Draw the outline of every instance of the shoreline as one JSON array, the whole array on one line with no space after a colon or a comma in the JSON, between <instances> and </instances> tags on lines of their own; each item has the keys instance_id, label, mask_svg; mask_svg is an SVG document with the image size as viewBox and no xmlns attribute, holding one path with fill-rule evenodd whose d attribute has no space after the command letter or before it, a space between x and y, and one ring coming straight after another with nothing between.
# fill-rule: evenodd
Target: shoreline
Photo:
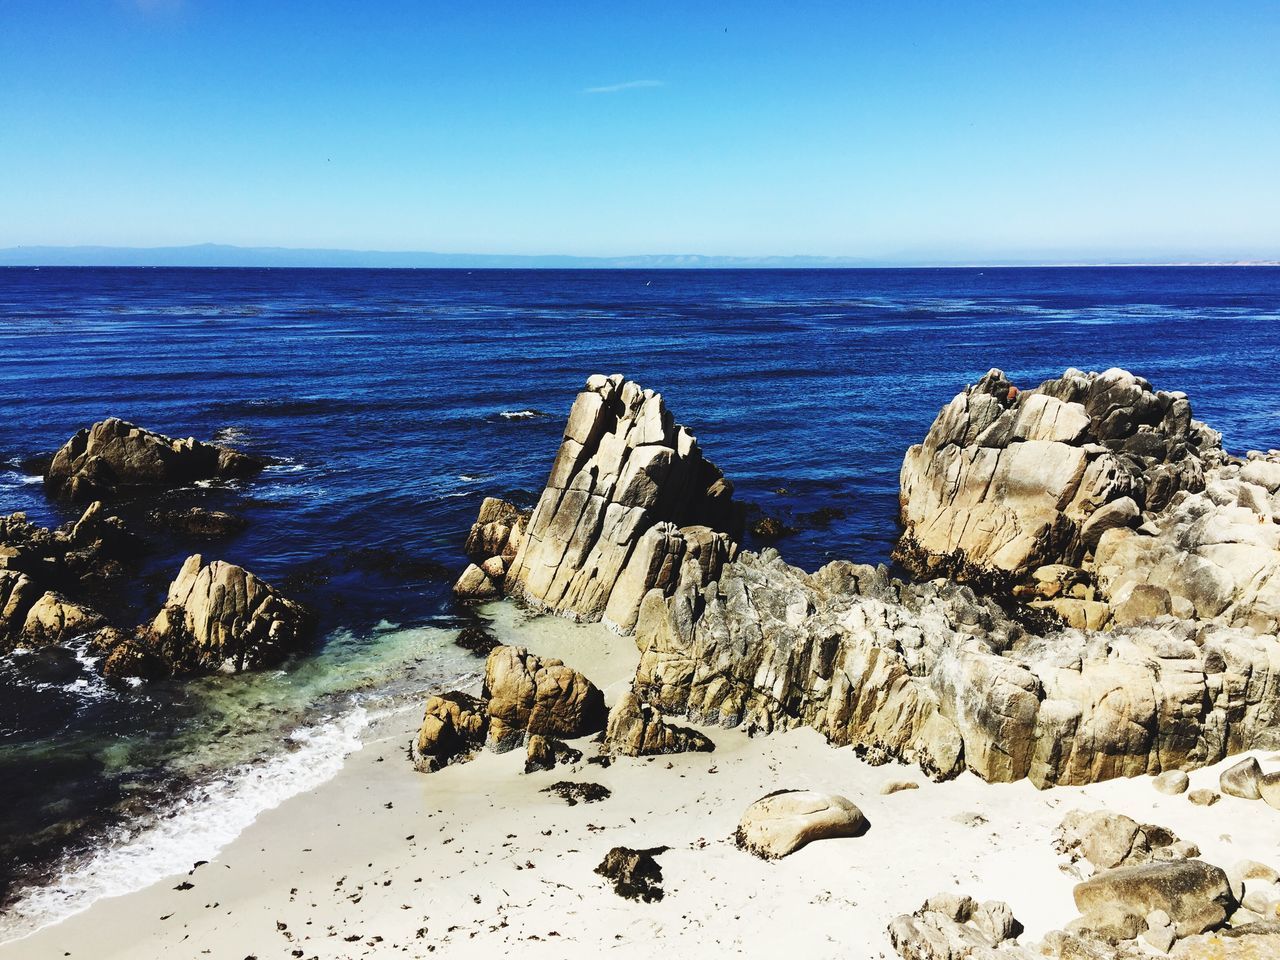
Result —
<instances>
[{"instance_id":1,"label":"shoreline","mask_svg":"<svg viewBox=\"0 0 1280 960\"><path fill-rule=\"evenodd\" d=\"M558 957L589 945L617 956L652 955L653 944L752 956L803 950L811 956L893 956L885 931L889 920L942 890L1007 901L1026 928L1027 943L1074 916L1071 891L1076 879L1058 869L1051 835L1068 810L1104 808L1169 827L1222 867L1280 843L1280 822L1267 805L1228 797L1208 808L1157 792L1147 777L1038 791L1027 781L992 785L967 772L947 783L932 783L909 765L872 766L806 728L754 739L739 729L698 727L718 745L715 753L617 759L607 768L586 763L525 775L523 751L489 752L429 775L413 771L403 749L417 728L418 710L408 708L374 720L334 777L265 811L206 864L175 873L134 892L99 900L78 914L0 947L0 958L87 957L351 957L411 955ZM805 787L842 793L861 806L872 826L863 837L816 842L781 861L763 862L736 848L730 837L745 806L775 789ZM508 602L487 607L500 635L596 674L611 701L628 677L636 645L598 626L524 615ZM667 897L656 904L622 900L592 871L615 845L671 848L659 856ZM613 792L605 801L568 806L542 789L561 779L600 783ZM1190 772L1192 788L1217 785L1217 773L1240 757ZM913 780L919 788L881 796L880 787L893 780ZM575 744L591 757L595 746L588 738Z\"/></svg>"}]
</instances>

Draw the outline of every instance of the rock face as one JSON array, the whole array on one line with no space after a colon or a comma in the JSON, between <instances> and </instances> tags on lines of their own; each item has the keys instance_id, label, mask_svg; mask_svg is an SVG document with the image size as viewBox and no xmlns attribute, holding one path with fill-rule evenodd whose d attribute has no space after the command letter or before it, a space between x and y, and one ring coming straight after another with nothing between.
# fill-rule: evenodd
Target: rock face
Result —
<instances>
[{"instance_id":1,"label":"rock face","mask_svg":"<svg viewBox=\"0 0 1280 960\"><path fill-rule=\"evenodd\" d=\"M298 648L311 630L311 618L303 607L288 599L241 567L219 560L206 565L200 554L189 557L170 586L166 603L146 632L147 643L178 673L220 671L233 673L273 665Z\"/></svg>"},{"instance_id":2,"label":"rock face","mask_svg":"<svg viewBox=\"0 0 1280 960\"><path fill-rule=\"evenodd\" d=\"M576 738L600 731L604 727L606 716L603 693L584 676L556 659L542 660L522 647L500 646L491 652L487 660L483 692L489 716L489 742L501 752L522 745L526 733L551 737Z\"/></svg>"},{"instance_id":3,"label":"rock face","mask_svg":"<svg viewBox=\"0 0 1280 960\"><path fill-rule=\"evenodd\" d=\"M466 756L483 746L488 729L488 718L484 702L465 693L455 691L428 698L421 728L411 747L411 758L416 769L422 772L433 772L453 761Z\"/></svg>"},{"instance_id":4,"label":"rock face","mask_svg":"<svg viewBox=\"0 0 1280 960\"><path fill-rule=\"evenodd\" d=\"M630 756L638 756L690 752L712 752L715 744L700 732L684 727L667 724L660 715L644 704L629 690L621 696L610 711L606 728L605 747L609 752Z\"/></svg>"},{"instance_id":5,"label":"rock face","mask_svg":"<svg viewBox=\"0 0 1280 960\"><path fill-rule=\"evenodd\" d=\"M192 438L176 440L111 417L78 432L55 455L45 475L46 484L58 494L81 500L109 497L131 487L179 485L205 479L226 479L252 476L261 471L267 461L228 448L200 442Z\"/></svg>"},{"instance_id":6,"label":"rock face","mask_svg":"<svg viewBox=\"0 0 1280 960\"><path fill-rule=\"evenodd\" d=\"M764 859L776 859L786 856L811 842L824 839L860 836L868 827L867 820L857 806L843 796L798 790L783 790L766 796L749 806L742 817L734 839L738 846Z\"/></svg>"},{"instance_id":7,"label":"rock face","mask_svg":"<svg viewBox=\"0 0 1280 960\"><path fill-rule=\"evenodd\" d=\"M670 598L653 591L643 603L635 637L643 651L635 682L635 693L661 711L708 724L752 724L766 731L809 724L837 744L852 744L871 758L917 761L932 777L947 777L966 767L991 782L1029 778L1039 786L1077 784L1212 763L1235 751L1280 742L1280 641L1237 628L1187 623L1126 628L1109 633L1060 630L1038 637L966 588L943 582L906 586L878 569L837 561L810 575L785 564L774 551L744 555L724 569L718 582L699 590L687 585Z\"/></svg>"},{"instance_id":8,"label":"rock face","mask_svg":"<svg viewBox=\"0 0 1280 960\"><path fill-rule=\"evenodd\" d=\"M582 620L602 620L621 632L631 633L644 594L655 588L669 594L683 583L705 584L715 580L724 564L735 556L742 529L743 510L732 500L733 485L703 456L693 435L675 422L659 395L617 375L609 377L592 376L574 402L549 479L503 578L503 590L537 607ZM484 587L473 574L468 589Z\"/></svg>"}]
</instances>

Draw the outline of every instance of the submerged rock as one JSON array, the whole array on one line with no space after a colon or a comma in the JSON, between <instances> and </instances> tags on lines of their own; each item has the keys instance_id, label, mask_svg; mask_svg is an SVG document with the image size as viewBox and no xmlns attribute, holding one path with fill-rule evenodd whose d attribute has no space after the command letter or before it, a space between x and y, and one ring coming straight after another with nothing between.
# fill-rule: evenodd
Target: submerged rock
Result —
<instances>
[{"instance_id":1,"label":"submerged rock","mask_svg":"<svg viewBox=\"0 0 1280 960\"><path fill-rule=\"evenodd\" d=\"M79 432L54 455L45 474L46 484L58 494L81 500L110 497L130 487L174 486L202 480L250 477L261 471L268 461L229 448L201 442L191 438L176 440L111 417Z\"/></svg>"},{"instance_id":2,"label":"submerged rock","mask_svg":"<svg viewBox=\"0 0 1280 960\"><path fill-rule=\"evenodd\" d=\"M803 790L783 790L765 796L748 807L741 819L734 838L738 846L764 859L780 859L813 841L842 837L857 837L868 829L867 820L857 806L842 796Z\"/></svg>"}]
</instances>

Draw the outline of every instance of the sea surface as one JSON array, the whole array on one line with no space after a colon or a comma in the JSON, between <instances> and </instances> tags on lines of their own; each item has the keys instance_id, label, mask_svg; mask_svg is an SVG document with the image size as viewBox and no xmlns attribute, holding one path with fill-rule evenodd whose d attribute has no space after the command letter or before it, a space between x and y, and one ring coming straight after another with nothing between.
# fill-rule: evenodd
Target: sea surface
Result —
<instances>
[{"instance_id":1,"label":"sea surface","mask_svg":"<svg viewBox=\"0 0 1280 960\"><path fill-rule=\"evenodd\" d=\"M453 604L448 586L462 565L461 543L485 494L532 502L542 487L572 398L590 374L620 372L660 392L750 504L799 531L777 543L789 561L811 569L834 557L886 563L896 531L897 473L903 454L956 392L994 366L1029 387L1072 366L1090 371L1123 365L1161 388L1188 392L1197 416L1223 432L1231 451L1280 446L1280 267L729 271L628 271L132 269L0 268L0 514L21 510L44 525L67 523L76 511L49 499L28 463L96 420L113 415L168 434L219 440L276 460L256 480L176 491L162 500L229 510L250 521L243 534L202 542L155 532L115 616L138 623L154 615L181 560L192 551L242 564L317 609L322 624L316 644L279 669L249 676L119 687L100 681L84 649L47 649L0 656L0 941L211 855L264 809L333 775L371 717L476 677L483 663L451 642L474 614ZM122 505L136 520L156 503Z\"/></svg>"}]
</instances>

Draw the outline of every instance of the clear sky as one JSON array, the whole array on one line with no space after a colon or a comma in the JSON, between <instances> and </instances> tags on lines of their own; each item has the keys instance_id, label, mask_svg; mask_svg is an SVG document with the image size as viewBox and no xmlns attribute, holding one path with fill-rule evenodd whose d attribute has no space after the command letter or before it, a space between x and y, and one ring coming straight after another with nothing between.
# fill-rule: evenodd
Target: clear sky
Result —
<instances>
[{"instance_id":1,"label":"clear sky","mask_svg":"<svg viewBox=\"0 0 1280 960\"><path fill-rule=\"evenodd\" d=\"M201 0L0 0L0 244L166 245L204 242L365 249L604 255L659 253L840 255L927 261L1082 257L1280 259L1280 3L1274 2L720 2L321 2Z\"/></svg>"}]
</instances>

